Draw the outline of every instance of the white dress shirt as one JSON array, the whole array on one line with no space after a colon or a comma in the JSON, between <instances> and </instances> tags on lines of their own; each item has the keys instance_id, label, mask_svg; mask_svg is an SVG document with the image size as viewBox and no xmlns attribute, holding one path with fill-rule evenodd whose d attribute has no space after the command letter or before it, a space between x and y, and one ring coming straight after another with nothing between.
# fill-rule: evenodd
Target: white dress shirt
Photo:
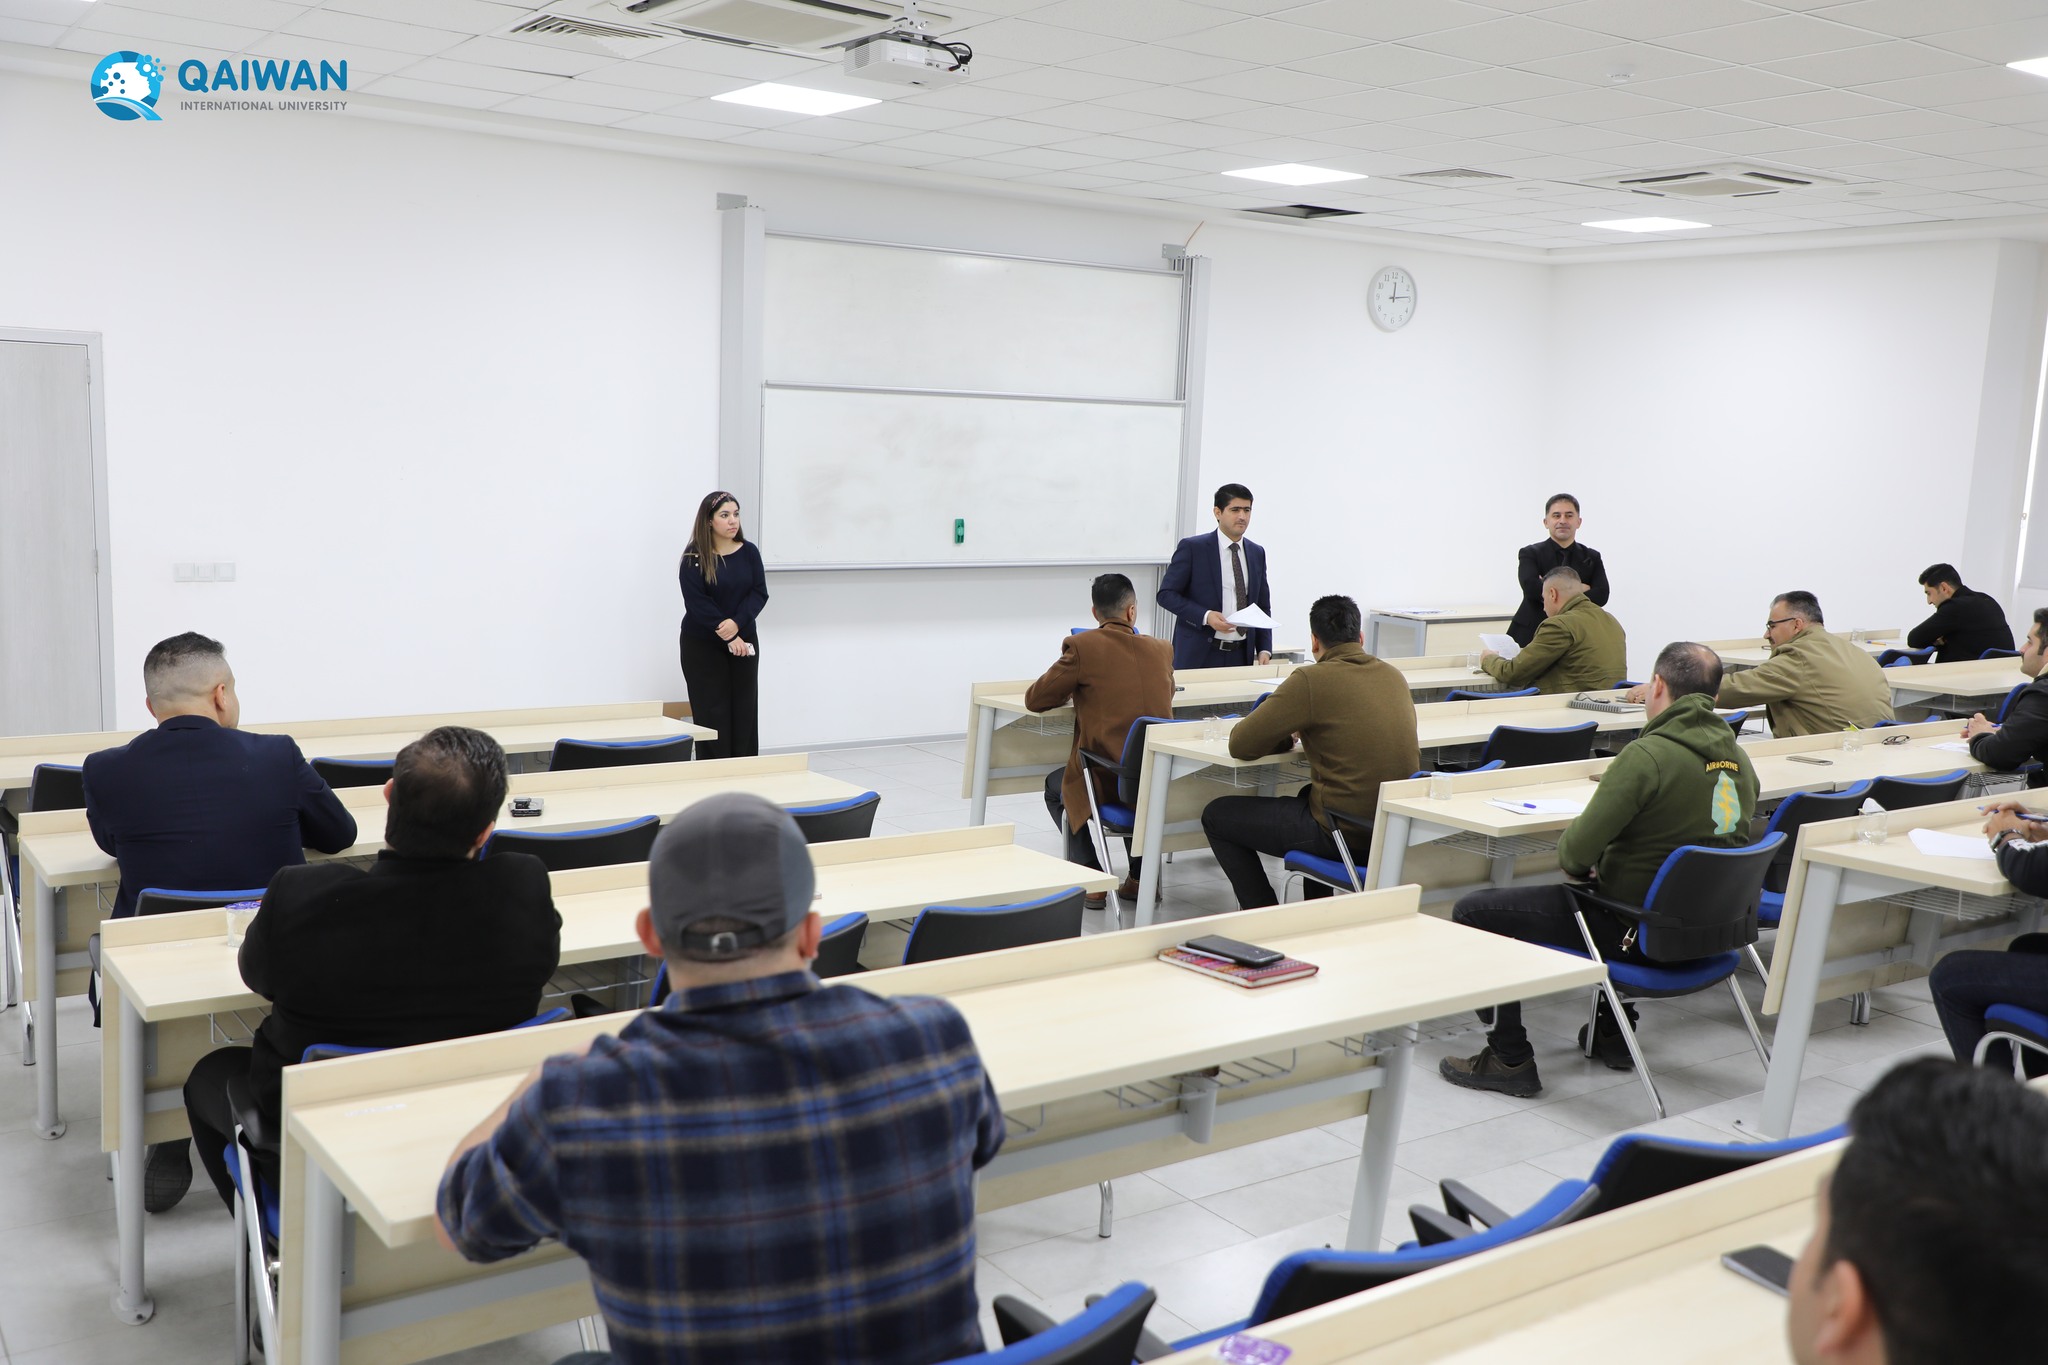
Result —
<instances>
[{"instance_id":1,"label":"white dress shirt","mask_svg":"<svg viewBox=\"0 0 2048 1365\"><path fill-rule=\"evenodd\" d=\"M1237 609L1231 549L1232 542L1220 528L1215 534L1218 545L1222 604L1219 609L1226 618ZM1250 601L1250 584L1251 572L1247 553L1239 541L1239 559L1247 590L1247 601ZM1246 637L1241 629L1234 628L1227 633L1217 633L1216 639L1229 643L1242 642Z\"/></svg>"}]
</instances>

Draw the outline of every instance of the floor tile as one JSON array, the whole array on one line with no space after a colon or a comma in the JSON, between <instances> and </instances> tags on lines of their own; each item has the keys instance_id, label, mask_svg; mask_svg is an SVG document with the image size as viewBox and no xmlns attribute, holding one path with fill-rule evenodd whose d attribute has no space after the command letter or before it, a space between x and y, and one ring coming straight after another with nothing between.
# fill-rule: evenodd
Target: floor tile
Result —
<instances>
[{"instance_id":1,"label":"floor tile","mask_svg":"<svg viewBox=\"0 0 2048 1365\"><path fill-rule=\"evenodd\" d=\"M1155 1272L1148 1282L1156 1289L1162 1306L1201 1333L1246 1316L1256 1300L1261 1286L1274 1263L1295 1252L1345 1244L1347 1221L1342 1215L1331 1215L1283 1231L1182 1259Z\"/></svg>"},{"instance_id":2,"label":"floor tile","mask_svg":"<svg viewBox=\"0 0 2048 1365\"><path fill-rule=\"evenodd\" d=\"M1944 1036L1938 1027L1913 1021L1900 1015L1874 1012L1867 1026L1846 1025L1813 1034L1807 1044L1808 1052L1845 1064L1868 1061L1911 1049L1944 1042Z\"/></svg>"},{"instance_id":3,"label":"floor tile","mask_svg":"<svg viewBox=\"0 0 2048 1365\"><path fill-rule=\"evenodd\" d=\"M1154 1180L1182 1197L1199 1200L1218 1193L1355 1156L1359 1148L1316 1128L1310 1129L1161 1167L1150 1173Z\"/></svg>"},{"instance_id":4,"label":"floor tile","mask_svg":"<svg viewBox=\"0 0 2048 1365\"><path fill-rule=\"evenodd\" d=\"M1569 1126L1552 1121L1532 1110L1482 1121L1433 1136L1400 1143L1395 1162L1403 1168L1432 1180L1450 1177L1467 1178L1582 1141L1584 1134Z\"/></svg>"},{"instance_id":5,"label":"floor tile","mask_svg":"<svg viewBox=\"0 0 2048 1365\"><path fill-rule=\"evenodd\" d=\"M1148 1279L1173 1262L1250 1239L1247 1234L1228 1221L1191 1203L1180 1203L1118 1221L1112 1239L1098 1239L1093 1228L1031 1243L986 1258L1035 1294L1042 1296L1091 1285L1101 1290L1131 1278Z\"/></svg>"},{"instance_id":6,"label":"floor tile","mask_svg":"<svg viewBox=\"0 0 2048 1365\"><path fill-rule=\"evenodd\" d=\"M976 1219L977 1252L984 1258L1025 1244L1071 1233L1097 1230L1101 1203L1098 1186L1091 1185L981 1214ZM1180 1202L1184 1198L1145 1174L1113 1180L1114 1195L1112 1224Z\"/></svg>"}]
</instances>

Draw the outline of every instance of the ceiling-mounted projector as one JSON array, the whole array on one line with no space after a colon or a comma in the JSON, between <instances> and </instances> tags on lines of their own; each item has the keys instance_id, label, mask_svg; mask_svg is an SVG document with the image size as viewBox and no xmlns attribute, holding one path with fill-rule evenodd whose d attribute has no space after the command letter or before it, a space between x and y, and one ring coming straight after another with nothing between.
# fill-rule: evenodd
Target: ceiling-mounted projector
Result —
<instances>
[{"instance_id":1,"label":"ceiling-mounted projector","mask_svg":"<svg viewBox=\"0 0 2048 1365\"><path fill-rule=\"evenodd\" d=\"M945 41L929 36L915 0L907 0L902 17L888 31L846 44L841 67L847 76L928 88L953 85L966 79L973 51L966 43Z\"/></svg>"}]
</instances>

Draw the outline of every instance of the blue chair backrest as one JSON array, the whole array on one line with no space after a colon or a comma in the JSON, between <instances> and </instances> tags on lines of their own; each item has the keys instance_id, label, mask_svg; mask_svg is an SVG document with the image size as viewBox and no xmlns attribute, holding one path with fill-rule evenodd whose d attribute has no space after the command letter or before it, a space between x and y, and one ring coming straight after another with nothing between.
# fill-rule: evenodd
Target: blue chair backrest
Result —
<instances>
[{"instance_id":1,"label":"blue chair backrest","mask_svg":"<svg viewBox=\"0 0 2048 1365\"><path fill-rule=\"evenodd\" d=\"M1538 689L1533 686L1509 691L1478 691L1466 689L1453 689L1446 693L1444 700L1451 701L1495 700L1505 698L1521 697L1537 695Z\"/></svg>"},{"instance_id":2,"label":"blue chair backrest","mask_svg":"<svg viewBox=\"0 0 2048 1365\"><path fill-rule=\"evenodd\" d=\"M808 843L820 843L851 839L864 839L871 835L881 797L877 792L867 791L855 796L836 801L787 808Z\"/></svg>"},{"instance_id":3,"label":"blue chair backrest","mask_svg":"<svg viewBox=\"0 0 2048 1365\"><path fill-rule=\"evenodd\" d=\"M1500 725L1494 728L1481 755L1483 760L1491 761L1497 759L1509 768L1585 760L1591 757L1592 746L1597 730L1597 722L1587 721L1576 725L1554 728L1537 728Z\"/></svg>"},{"instance_id":4,"label":"blue chair backrest","mask_svg":"<svg viewBox=\"0 0 2048 1365\"><path fill-rule=\"evenodd\" d=\"M247 905L253 906L263 899L266 887L220 891L200 890L187 891L148 887L137 894L135 914L141 916Z\"/></svg>"},{"instance_id":5,"label":"blue chair backrest","mask_svg":"<svg viewBox=\"0 0 2048 1365\"><path fill-rule=\"evenodd\" d=\"M1587 1179L1600 1193L1584 1216L1605 1212L1846 1136L1846 1124L1819 1132L1772 1142L1715 1143L1645 1134L1624 1134L1612 1143Z\"/></svg>"},{"instance_id":6,"label":"blue chair backrest","mask_svg":"<svg viewBox=\"0 0 2048 1365\"><path fill-rule=\"evenodd\" d=\"M1127 1282L1110 1291L1076 1316L998 1350L955 1359L955 1365L1131 1365L1147 1316L1156 1298L1155 1291L1138 1282ZM1006 1295L993 1303L999 1325L1009 1332L1005 1317Z\"/></svg>"},{"instance_id":7,"label":"blue chair backrest","mask_svg":"<svg viewBox=\"0 0 2048 1365\"><path fill-rule=\"evenodd\" d=\"M1128 732L1119 762L1117 789L1118 800L1122 804L1135 807L1138 797L1146 732L1152 725L1190 723L1163 717L1141 716L1133 722Z\"/></svg>"},{"instance_id":8,"label":"blue chair backrest","mask_svg":"<svg viewBox=\"0 0 2048 1365\"><path fill-rule=\"evenodd\" d=\"M336 789L380 786L392 778L396 759L355 759L316 757L310 760L313 769L330 787Z\"/></svg>"},{"instance_id":9,"label":"blue chair backrest","mask_svg":"<svg viewBox=\"0 0 2048 1365\"><path fill-rule=\"evenodd\" d=\"M1949 773L1919 778L1880 776L1874 780L1869 798L1888 811L1942 803L1957 799L1968 778L1968 770L1956 769Z\"/></svg>"},{"instance_id":10,"label":"blue chair backrest","mask_svg":"<svg viewBox=\"0 0 2048 1365\"><path fill-rule=\"evenodd\" d=\"M1918 650L1904 649L1886 649L1878 657L1879 667L1910 666L1927 662L1935 652L1933 646Z\"/></svg>"},{"instance_id":11,"label":"blue chair backrest","mask_svg":"<svg viewBox=\"0 0 2048 1365\"><path fill-rule=\"evenodd\" d=\"M389 1049L384 1047L351 1045L332 1043L313 1043L303 1050L300 1061L305 1063L380 1052ZM570 1017L571 1011L564 1007L554 1007L509 1027L506 1032L554 1023Z\"/></svg>"},{"instance_id":12,"label":"blue chair backrest","mask_svg":"<svg viewBox=\"0 0 2048 1365\"><path fill-rule=\"evenodd\" d=\"M1867 779L1835 792L1797 792L1785 798L1772 813L1766 825L1765 834L1780 833L1786 836L1782 851L1764 885L1764 889L1775 892L1784 890L1789 876L1789 868L1798 830L1805 824L1850 817L1859 811L1865 798L1871 794L1873 782Z\"/></svg>"},{"instance_id":13,"label":"blue chair backrest","mask_svg":"<svg viewBox=\"0 0 2048 1365\"><path fill-rule=\"evenodd\" d=\"M550 871L557 871L646 861L661 825L658 816L648 815L607 827L570 831L534 831L499 829L482 850L486 857L508 852L524 852L540 858Z\"/></svg>"},{"instance_id":14,"label":"blue chair backrest","mask_svg":"<svg viewBox=\"0 0 2048 1365\"><path fill-rule=\"evenodd\" d=\"M2002 724L2020 696L2031 683L2022 683L2010 690L2002 703L1994 720Z\"/></svg>"},{"instance_id":15,"label":"blue chair backrest","mask_svg":"<svg viewBox=\"0 0 2048 1365\"><path fill-rule=\"evenodd\" d=\"M907 964L1078 937L1081 931L1085 892L1078 886L1033 901L985 907L931 906L920 912L911 927L903 959Z\"/></svg>"},{"instance_id":16,"label":"blue chair backrest","mask_svg":"<svg viewBox=\"0 0 2048 1365\"><path fill-rule=\"evenodd\" d=\"M1501 759L1492 759L1465 772L1480 772L1497 770L1507 766ZM1459 774L1438 773L1432 770L1422 770L1410 774L1410 780L1427 778L1433 776L1454 776Z\"/></svg>"},{"instance_id":17,"label":"blue chair backrest","mask_svg":"<svg viewBox=\"0 0 2048 1365\"><path fill-rule=\"evenodd\" d=\"M812 970L820 979L851 974L859 970L859 957L869 919L863 912L838 916L823 926L819 952L812 964Z\"/></svg>"},{"instance_id":18,"label":"blue chair backrest","mask_svg":"<svg viewBox=\"0 0 2048 1365\"><path fill-rule=\"evenodd\" d=\"M1638 952L1653 963L1680 963L1732 951L1753 943L1757 936L1757 911L1764 879L1776 854L1790 842L1784 833L1772 832L1757 844L1729 849L1684 845L1668 854L1645 896L1637 943Z\"/></svg>"},{"instance_id":19,"label":"blue chair backrest","mask_svg":"<svg viewBox=\"0 0 2048 1365\"><path fill-rule=\"evenodd\" d=\"M693 756L694 736L637 741L598 741L567 739L558 740L550 753L549 771L587 770L597 768L690 761Z\"/></svg>"},{"instance_id":20,"label":"blue chair backrest","mask_svg":"<svg viewBox=\"0 0 2048 1365\"><path fill-rule=\"evenodd\" d=\"M82 766L44 763L36 765L32 772L27 809L33 812L80 809L85 805Z\"/></svg>"},{"instance_id":21,"label":"blue chair backrest","mask_svg":"<svg viewBox=\"0 0 2048 1365\"><path fill-rule=\"evenodd\" d=\"M2020 657L2021 650L2002 648L1985 649L1978 657L1981 661L1996 658Z\"/></svg>"},{"instance_id":22,"label":"blue chair backrest","mask_svg":"<svg viewBox=\"0 0 2048 1365\"><path fill-rule=\"evenodd\" d=\"M1730 713L1724 718L1735 732L1740 733L1750 716L1750 712L1745 710Z\"/></svg>"}]
</instances>

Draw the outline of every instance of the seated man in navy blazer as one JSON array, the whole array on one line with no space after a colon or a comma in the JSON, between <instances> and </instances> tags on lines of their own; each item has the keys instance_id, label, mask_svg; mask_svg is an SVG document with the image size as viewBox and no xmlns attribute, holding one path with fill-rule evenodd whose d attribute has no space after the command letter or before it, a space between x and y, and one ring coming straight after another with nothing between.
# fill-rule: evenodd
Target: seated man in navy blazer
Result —
<instances>
[{"instance_id":1,"label":"seated man in navy blazer","mask_svg":"<svg viewBox=\"0 0 2048 1365\"><path fill-rule=\"evenodd\" d=\"M1244 538L1254 505L1249 489L1233 482L1218 488L1213 498L1217 531L1180 540L1155 599L1176 617L1172 661L1176 669L1245 665L1270 662L1271 629L1232 626L1226 616L1252 604L1271 615L1271 601L1264 548Z\"/></svg>"},{"instance_id":2,"label":"seated man in navy blazer","mask_svg":"<svg viewBox=\"0 0 2048 1365\"><path fill-rule=\"evenodd\" d=\"M140 890L229 890L263 888L281 867L303 863L305 847L336 854L356 842L356 821L288 736L240 732L235 681L219 642L188 632L157 643L143 661L146 703L158 726L120 747L92 753L83 762L87 822L98 846L117 860L120 876L113 917L132 916ZM144 1203L156 1212L176 1202L190 1182L189 1154L183 1141L152 1147Z\"/></svg>"}]
</instances>

